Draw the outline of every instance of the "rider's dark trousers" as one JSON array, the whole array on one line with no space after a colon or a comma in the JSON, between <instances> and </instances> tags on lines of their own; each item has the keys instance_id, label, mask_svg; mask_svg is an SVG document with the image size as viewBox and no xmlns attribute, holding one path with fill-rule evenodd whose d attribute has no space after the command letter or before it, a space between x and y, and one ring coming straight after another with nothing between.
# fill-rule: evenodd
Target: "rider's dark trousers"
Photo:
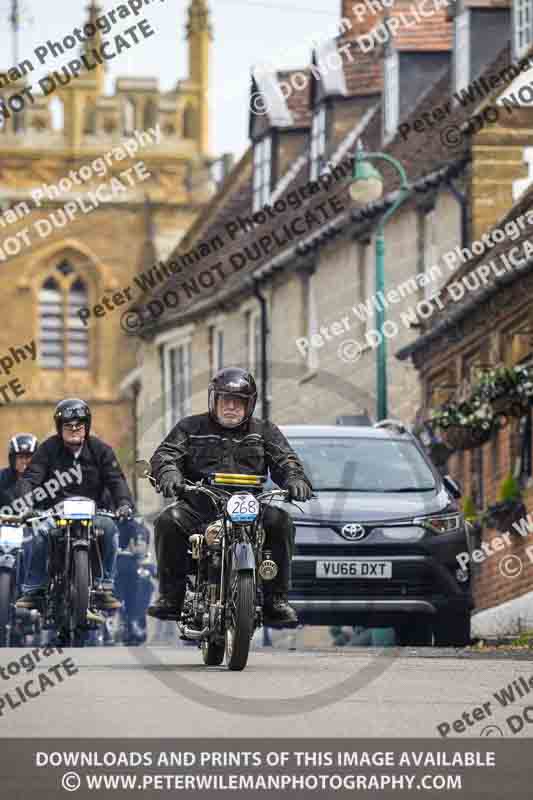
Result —
<instances>
[{"instance_id":1,"label":"rider's dark trousers","mask_svg":"<svg viewBox=\"0 0 533 800\"><path fill-rule=\"evenodd\" d=\"M194 508L183 500L159 517L155 525L155 548L158 565L160 593L175 598L182 602L185 590L185 582L188 566L187 549L189 545L189 536L196 531L202 531L205 525L216 518L216 514ZM263 523L266 535L264 549L270 549L274 560L278 566L278 574L272 582L262 584L266 594L270 589L274 593L288 593L290 577L290 564L294 549L295 528L291 518L287 512L277 507L270 506L265 509Z\"/></svg>"}]
</instances>

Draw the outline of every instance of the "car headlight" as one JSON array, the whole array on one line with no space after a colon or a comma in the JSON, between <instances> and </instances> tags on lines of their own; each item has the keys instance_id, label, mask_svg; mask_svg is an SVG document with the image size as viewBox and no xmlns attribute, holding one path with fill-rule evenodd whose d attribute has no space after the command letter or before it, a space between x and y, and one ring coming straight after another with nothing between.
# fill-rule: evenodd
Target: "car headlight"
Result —
<instances>
[{"instance_id":1,"label":"car headlight","mask_svg":"<svg viewBox=\"0 0 533 800\"><path fill-rule=\"evenodd\" d=\"M423 517L414 518L413 523L426 528L437 534L442 533L450 533L461 529L464 524L464 519L462 513L456 513L452 514L440 514Z\"/></svg>"}]
</instances>

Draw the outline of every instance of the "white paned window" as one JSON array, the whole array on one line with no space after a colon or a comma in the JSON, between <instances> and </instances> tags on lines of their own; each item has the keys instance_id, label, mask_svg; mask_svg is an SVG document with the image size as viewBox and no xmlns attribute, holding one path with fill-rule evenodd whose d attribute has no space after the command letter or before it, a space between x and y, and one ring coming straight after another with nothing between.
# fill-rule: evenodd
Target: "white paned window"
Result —
<instances>
[{"instance_id":1,"label":"white paned window","mask_svg":"<svg viewBox=\"0 0 533 800\"><path fill-rule=\"evenodd\" d=\"M311 180L316 180L323 170L326 163L326 144L327 140L326 133L326 108L322 105L314 114L312 119L311 140L311 159L310 176Z\"/></svg>"},{"instance_id":2,"label":"white paned window","mask_svg":"<svg viewBox=\"0 0 533 800\"><path fill-rule=\"evenodd\" d=\"M454 19L454 54L453 58L454 68L454 91L458 92L467 87L470 81L470 10L465 10Z\"/></svg>"},{"instance_id":3,"label":"white paned window","mask_svg":"<svg viewBox=\"0 0 533 800\"><path fill-rule=\"evenodd\" d=\"M217 325L212 325L209 329L209 356L210 372L213 375L224 366L224 332L222 328Z\"/></svg>"},{"instance_id":4,"label":"white paned window","mask_svg":"<svg viewBox=\"0 0 533 800\"><path fill-rule=\"evenodd\" d=\"M515 59L521 58L533 44L533 4L532 0L513 0L513 55Z\"/></svg>"},{"instance_id":5,"label":"white paned window","mask_svg":"<svg viewBox=\"0 0 533 800\"><path fill-rule=\"evenodd\" d=\"M271 136L266 136L254 145L253 192L253 209L254 213L260 210L270 199L272 175L272 155Z\"/></svg>"},{"instance_id":6,"label":"white paned window","mask_svg":"<svg viewBox=\"0 0 533 800\"><path fill-rule=\"evenodd\" d=\"M395 134L399 121L399 61L397 51L393 51L384 61L384 88L385 102L384 125L384 138L389 138Z\"/></svg>"},{"instance_id":7,"label":"white paned window","mask_svg":"<svg viewBox=\"0 0 533 800\"><path fill-rule=\"evenodd\" d=\"M180 419L191 414L192 383L191 341L186 341L176 345L167 345L164 350L164 379L166 403L166 416L167 430L171 429Z\"/></svg>"}]
</instances>

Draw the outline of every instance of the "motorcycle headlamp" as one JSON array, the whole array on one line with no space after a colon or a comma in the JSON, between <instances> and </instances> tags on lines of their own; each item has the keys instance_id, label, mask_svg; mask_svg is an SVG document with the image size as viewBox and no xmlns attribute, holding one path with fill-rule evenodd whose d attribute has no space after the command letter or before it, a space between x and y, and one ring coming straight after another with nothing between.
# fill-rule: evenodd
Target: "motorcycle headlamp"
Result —
<instances>
[{"instance_id":1,"label":"motorcycle headlamp","mask_svg":"<svg viewBox=\"0 0 533 800\"><path fill-rule=\"evenodd\" d=\"M462 513L455 513L453 514L438 514L425 517L418 517L413 520L413 524L419 525L437 534L450 533L460 530L464 524L464 519Z\"/></svg>"}]
</instances>

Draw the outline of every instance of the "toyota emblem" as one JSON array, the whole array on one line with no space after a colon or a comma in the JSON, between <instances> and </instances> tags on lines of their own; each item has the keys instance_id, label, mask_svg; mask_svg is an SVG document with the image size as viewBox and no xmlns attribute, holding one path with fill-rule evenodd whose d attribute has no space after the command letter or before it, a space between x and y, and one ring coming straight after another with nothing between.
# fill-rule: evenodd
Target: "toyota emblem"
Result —
<instances>
[{"instance_id":1,"label":"toyota emblem","mask_svg":"<svg viewBox=\"0 0 533 800\"><path fill-rule=\"evenodd\" d=\"M342 535L347 539L351 541L356 541L364 538L365 534L365 530L362 524L356 523L350 523L342 526Z\"/></svg>"}]
</instances>

